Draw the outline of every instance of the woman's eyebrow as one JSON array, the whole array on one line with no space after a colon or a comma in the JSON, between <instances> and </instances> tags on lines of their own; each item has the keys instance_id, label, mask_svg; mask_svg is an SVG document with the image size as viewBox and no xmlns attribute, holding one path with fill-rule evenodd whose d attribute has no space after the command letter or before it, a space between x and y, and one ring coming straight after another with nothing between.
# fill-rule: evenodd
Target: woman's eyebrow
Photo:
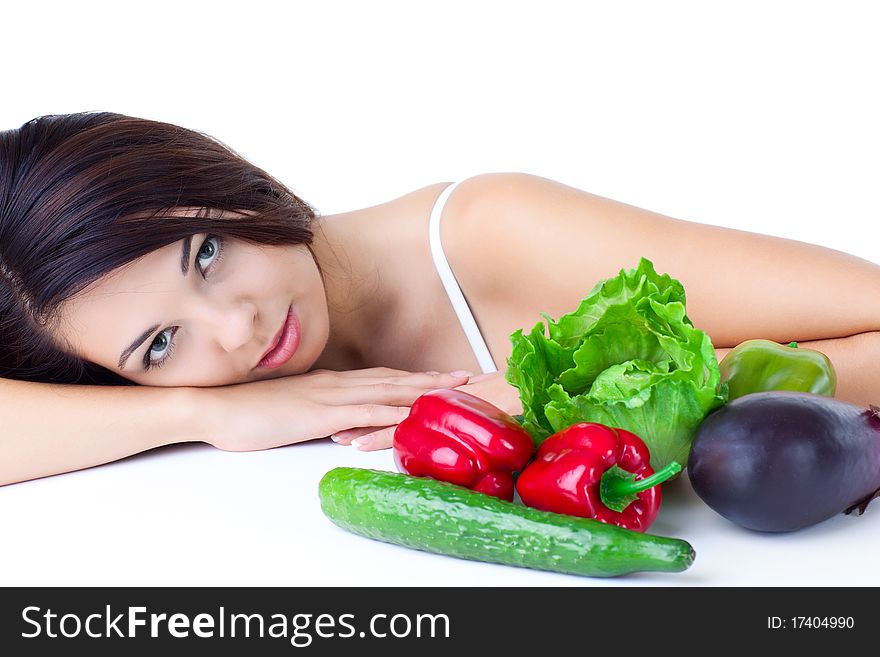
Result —
<instances>
[{"instance_id":1,"label":"woman's eyebrow","mask_svg":"<svg viewBox=\"0 0 880 657\"><path fill-rule=\"evenodd\" d=\"M131 343L122 353L119 360L118 366L120 370L123 370L128 358L133 352L139 348L142 343L152 335L155 331L159 329L160 325L157 324L149 328Z\"/></svg>"},{"instance_id":2,"label":"woman's eyebrow","mask_svg":"<svg viewBox=\"0 0 880 657\"><path fill-rule=\"evenodd\" d=\"M127 347L123 351L120 356L118 363L118 368L123 371L127 361L131 354L139 348L144 341L160 328L161 324L156 324L145 331L139 336ZM185 277L189 270L192 234L183 240L181 260L180 264L181 274Z\"/></svg>"},{"instance_id":3,"label":"woman's eyebrow","mask_svg":"<svg viewBox=\"0 0 880 657\"><path fill-rule=\"evenodd\" d=\"M192 235L185 237L183 243L181 261L181 271L183 276L187 275L189 269L190 253L192 239Z\"/></svg>"}]
</instances>

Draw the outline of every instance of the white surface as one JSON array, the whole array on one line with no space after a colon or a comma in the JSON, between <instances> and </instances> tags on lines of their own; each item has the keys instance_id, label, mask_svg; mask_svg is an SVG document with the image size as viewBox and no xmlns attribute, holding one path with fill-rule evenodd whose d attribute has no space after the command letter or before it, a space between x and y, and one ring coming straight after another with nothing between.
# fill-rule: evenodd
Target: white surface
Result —
<instances>
[{"instance_id":1,"label":"white surface","mask_svg":"<svg viewBox=\"0 0 880 657\"><path fill-rule=\"evenodd\" d=\"M2 9L4 71L0 99L0 129L11 128L41 114L103 109L168 121L210 133L281 179L325 214L366 207L434 183L490 171L525 171L679 218L779 235L836 248L877 262L880 243L880 105L876 82L880 49L873 3L749 2L718 4L699 2L353 2L289 3L254 0L248 3L43 3L35 21L32 6L22 1ZM608 585L879 584L880 505L860 518L842 516L794 535L766 536L746 532L721 519L694 497L683 478L670 490L653 532L687 538L697 550L697 561L685 574L593 580L451 559L374 542L340 531L320 514L316 484L325 471L342 464L393 469L390 451L366 454L324 442L235 455L199 445L173 446L86 471L0 488L0 585L102 584L311 585Z\"/></svg>"},{"instance_id":2,"label":"white surface","mask_svg":"<svg viewBox=\"0 0 880 657\"><path fill-rule=\"evenodd\" d=\"M742 530L714 513L695 496L685 476L668 486L660 515L651 528L652 533L683 538L693 544L698 556L690 570L677 574L644 573L609 580L579 577L455 559L373 541L336 528L321 512L316 490L322 474L339 465L395 470L390 450L364 453L323 440L263 452L227 453L203 445L175 445L88 470L0 488L0 526L4 526L4 539L0 544L0 561L3 565L2 585L225 585L490 586L717 585L877 585L876 549L880 538L880 506L872 508L862 517L841 516L800 532L783 535L765 535Z\"/></svg>"}]
</instances>

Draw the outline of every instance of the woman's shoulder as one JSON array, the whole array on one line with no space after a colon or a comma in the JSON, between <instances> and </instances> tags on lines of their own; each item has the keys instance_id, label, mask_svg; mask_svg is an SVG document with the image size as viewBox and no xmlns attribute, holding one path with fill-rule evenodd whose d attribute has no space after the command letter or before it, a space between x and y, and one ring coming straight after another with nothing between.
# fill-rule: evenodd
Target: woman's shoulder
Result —
<instances>
[{"instance_id":1,"label":"woman's shoulder","mask_svg":"<svg viewBox=\"0 0 880 657\"><path fill-rule=\"evenodd\" d=\"M488 172L464 178L456 182L456 186L444 207L444 221L447 214L459 217L471 217L476 220L485 222L489 216L495 214L502 204L513 195L537 183L553 183L553 181L523 172ZM443 182L433 184L417 190L412 194L421 195L435 199L452 183Z\"/></svg>"},{"instance_id":2,"label":"woman's shoulder","mask_svg":"<svg viewBox=\"0 0 880 657\"><path fill-rule=\"evenodd\" d=\"M430 209L443 191L452 184L456 184L456 188L448 199L444 208L444 220L447 213L445 208L450 208L449 214L463 215L470 211L479 210L482 214L494 204L501 202L512 193L539 182L553 183L553 181L523 172L489 172L463 178L458 180L434 182L377 204L341 214L364 214L386 213L391 209L412 215L409 211L416 209Z\"/></svg>"},{"instance_id":3,"label":"woman's shoulder","mask_svg":"<svg viewBox=\"0 0 880 657\"><path fill-rule=\"evenodd\" d=\"M511 250L521 248L517 241L527 240L532 225L513 226L511 217L520 215L510 210L534 194L534 190L553 181L520 172L495 172L479 174L454 181L435 182L379 204L347 213L342 223L348 231L363 233L364 243L376 249L391 249L397 261L406 262L413 259L430 264L428 227L431 211L443 191L453 183L458 183L443 205L441 228L442 249L455 275L471 278L475 283L470 287L495 284L492 267L499 267L498 260Z\"/></svg>"}]
</instances>

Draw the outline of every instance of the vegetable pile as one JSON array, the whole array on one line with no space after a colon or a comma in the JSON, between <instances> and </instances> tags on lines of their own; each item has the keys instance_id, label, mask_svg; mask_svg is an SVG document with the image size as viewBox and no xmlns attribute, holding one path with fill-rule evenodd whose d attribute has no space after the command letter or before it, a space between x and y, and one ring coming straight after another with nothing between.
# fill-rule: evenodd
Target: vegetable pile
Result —
<instances>
[{"instance_id":1,"label":"vegetable pile","mask_svg":"<svg viewBox=\"0 0 880 657\"><path fill-rule=\"evenodd\" d=\"M510 337L513 347L505 379L519 390L523 406L523 424L538 444L554 432L578 422L594 422L628 430L643 439L651 450L651 465L659 470L675 460L684 468L696 428L707 414L727 401L727 387L721 381L715 350L707 334L695 328L686 314L684 286L668 275L657 275L650 260L642 258L637 268L598 283L574 311L555 320L544 313L549 333L546 337L543 322L538 322L528 335L517 329Z\"/></svg>"},{"instance_id":2,"label":"vegetable pile","mask_svg":"<svg viewBox=\"0 0 880 657\"><path fill-rule=\"evenodd\" d=\"M820 352L765 340L748 340L733 348L719 365L711 339L688 320L682 283L656 271L644 257L636 268L599 282L573 312L554 320L547 315L527 334L515 331L505 380L518 389L524 415L514 418L488 402L460 390L435 389L419 397L394 433L394 460L401 474L338 467L326 474L318 488L323 512L337 525L366 537L458 557L590 576L614 576L644 570L679 572L693 564L694 550L685 540L646 534L661 508L661 484L686 466L695 493L718 514L746 528L761 531L794 531L844 512L863 511L880 492L880 407L864 408L833 399L838 379L830 360Z\"/></svg>"}]
</instances>

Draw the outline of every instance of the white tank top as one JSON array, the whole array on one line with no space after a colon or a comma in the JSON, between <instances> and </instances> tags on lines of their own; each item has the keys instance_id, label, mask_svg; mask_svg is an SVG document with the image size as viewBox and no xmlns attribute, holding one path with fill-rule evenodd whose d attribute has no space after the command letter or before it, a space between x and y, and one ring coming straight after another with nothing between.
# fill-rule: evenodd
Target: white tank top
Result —
<instances>
[{"instance_id":1,"label":"white tank top","mask_svg":"<svg viewBox=\"0 0 880 657\"><path fill-rule=\"evenodd\" d=\"M432 256L435 266L460 323L484 374L498 371L490 352L458 283L450 267L443 251L440 236L440 219L445 203L459 183L457 182L448 186L439 196L435 203L431 213L429 224L429 241Z\"/></svg>"}]
</instances>

